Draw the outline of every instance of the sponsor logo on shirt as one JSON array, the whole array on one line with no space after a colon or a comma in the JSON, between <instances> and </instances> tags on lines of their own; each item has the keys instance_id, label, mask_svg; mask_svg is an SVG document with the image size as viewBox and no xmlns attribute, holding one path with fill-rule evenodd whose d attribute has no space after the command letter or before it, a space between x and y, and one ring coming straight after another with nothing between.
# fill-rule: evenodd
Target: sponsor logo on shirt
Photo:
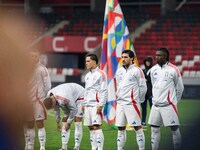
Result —
<instances>
[{"instance_id":1,"label":"sponsor logo on shirt","mask_svg":"<svg viewBox=\"0 0 200 150\"><path fill-rule=\"evenodd\" d=\"M154 72L153 76L156 80L158 76L158 73L156 72Z\"/></svg>"}]
</instances>

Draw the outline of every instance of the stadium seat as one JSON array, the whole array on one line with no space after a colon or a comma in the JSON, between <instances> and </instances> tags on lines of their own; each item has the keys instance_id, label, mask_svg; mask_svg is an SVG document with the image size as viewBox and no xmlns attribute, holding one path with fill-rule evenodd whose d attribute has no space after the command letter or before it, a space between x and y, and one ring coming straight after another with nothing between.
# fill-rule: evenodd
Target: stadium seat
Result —
<instances>
[{"instance_id":1,"label":"stadium seat","mask_svg":"<svg viewBox=\"0 0 200 150\"><path fill-rule=\"evenodd\" d=\"M185 77L189 77L189 71L184 71L182 76Z\"/></svg>"},{"instance_id":2,"label":"stadium seat","mask_svg":"<svg viewBox=\"0 0 200 150\"><path fill-rule=\"evenodd\" d=\"M181 62L182 58L182 56L180 55L176 55L175 58L175 63L180 62Z\"/></svg>"},{"instance_id":3,"label":"stadium seat","mask_svg":"<svg viewBox=\"0 0 200 150\"><path fill-rule=\"evenodd\" d=\"M189 77L196 77L196 71L190 71L189 73Z\"/></svg>"}]
</instances>

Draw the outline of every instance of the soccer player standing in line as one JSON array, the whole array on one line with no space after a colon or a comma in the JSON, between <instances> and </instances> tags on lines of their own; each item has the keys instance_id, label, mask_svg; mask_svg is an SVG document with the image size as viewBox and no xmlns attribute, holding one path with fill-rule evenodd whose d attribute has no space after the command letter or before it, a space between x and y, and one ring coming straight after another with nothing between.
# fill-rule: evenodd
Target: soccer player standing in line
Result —
<instances>
[{"instance_id":1,"label":"soccer player standing in line","mask_svg":"<svg viewBox=\"0 0 200 150\"><path fill-rule=\"evenodd\" d=\"M44 126L44 121L46 118L46 111L43 104L43 100L45 99L47 93L50 89L51 87L51 83L49 74L47 68L41 64L39 60L40 54L38 50L34 49L35 50L31 50L30 54L33 62L33 65L35 65L35 71L30 82L30 99L31 97L34 112L34 116L29 116L29 117L26 123L25 132L25 139L26 145L25 149L28 150L34 150L35 131L34 126L35 121L38 128L38 136L40 144L40 150L45 150L46 134Z\"/></svg>"},{"instance_id":2,"label":"soccer player standing in line","mask_svg":"<svg viewBox=\"0 0 200 150\"><path fill-rule=\"evenodd\" d=\"M152 91L153 95L153 106L152 106L150 114L148 123L151 125L151 136L152 150L157 150L159 146L160 138L160 127L163 123L165 127L166 126L171 128L173 140L174 147L175 149L179 149L181 145L181 135L179 129L179 121L178 117L177 104L181 99L182 93L184 89L184 88L180 72L179 72L178 68L169 62L169 52L167 48L161 48L156 51L156 58L157 64L151 68L151 79L153 87Z\"/></svg>"},{"instance_id":3,"label":"soccer player standing in line","mask_svg":"<svg viewBox=\"0 0 200 150\"><path fill-rule=\"evenodd\" d=\"M123 66L117 70L116 76L117 86L117 94L116 92L117 98L116 119L115 123L118 128L118 132L117 141L118 150L123 150L126 140L126 127L127 121L129 126L133 126L136 132L136 136L138 147L139 145L139 150L144 150L145 148L145 137L142 128L141 124L140 111L140 103L144 101L147 88L144 75L142 70L138 67L137 67L133 64L134 56L134 52L130 50L126 50L122 52L122 56L121 57Z\"/></svg>"},{"instance_id":4,"label":"soccer player standing in line","mask_svg":"<svg viewBox=\"0 0 200 150\"><path fill-rule=\"evenodd\" d=\"M107 77L105 73L97 66L98 62L98 57L94 54L88 54L86 57L86 68L90 71L86 74L85 79L85 85L84 108L83 106L84 112L84 125L89 127L90 133L90 140L92 148L92 150L96 150L98 147L98 150L103 150L104 140L104 136L102 130L102 110L107 100Z\"/></svg>"},{"instance_id":5,"label":"soccer player standing in line","mask_svg":"<svg viewBox=\"0 0 200 150\"><path fill-rule=\"evenodd\" d=\"M50 90L47 95L48 97L44 99L44 104L47 109L54 109L57 125L57 130L62 132L61 139L62 137L62 150L67 150L67 147L70 135L70 126L74 119L75 122L75 131L74 135L75 139L75 146L73 150L79 150L80 145L82 138L82 133L83 135L82 128L82 119L83 117L82 104L84 100L84 92L85 92L83 87L75 83L65 83L57 86ZM64 112L64 116L62 122L62 128L61 130L60 121L60 107Z\"/></svg>"}]
</instances>

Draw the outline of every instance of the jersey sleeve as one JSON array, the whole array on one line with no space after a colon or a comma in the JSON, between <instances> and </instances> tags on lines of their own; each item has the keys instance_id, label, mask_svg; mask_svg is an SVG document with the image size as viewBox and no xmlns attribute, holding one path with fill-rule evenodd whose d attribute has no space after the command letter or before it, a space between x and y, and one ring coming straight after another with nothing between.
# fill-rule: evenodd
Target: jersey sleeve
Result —
<instances>
[{"instance_id":1,"label":"jersey sleeve","mask_svg":"<svg viewBox=\"0 0 200 150\"><path fill-rule=\"evenodd\" d=\"M176 92L177 101L179 102L181 100L182 94L184 90L184 87L181 75L179 70L178 69L177 67L175 79L174 80Z\"/></svg>"},{"instance_id":2,"label":"jersey sleeve","mask_svg":"<svg viewBox=\"0 0 200 150\"><path fill-rule=\"evenodd\" d=\"M104 106L105 105L108 98L107 83L107 77L105 73L103 72L101 76L100 85L101 83L100 88L100 92L99 90L100 94L100 98L98 99L100 99L99 104L100 106Z\"/></svg>"},{"instance_id":3,"label":"jersey sleeve","mask_svg":"<svg viewBox=\"0 0 200 150\"><path fill-rule=\"evenodd\" d=\"M77 112L77 105L76 107L75 101L71 100L67 105L67 106L69 110L69 114L68 118L67 123L71 124L72 123Z\"/></svg>"},{"instance_id":4,"label":"jersey sleeve","mask_svg":"<svg viewBox=\"0 0 200 150\"><path fill-rule=\"evenodd\" d=\"M60 107L61 106L57 105L56 106L54 109L54 113L56 120L56 122L60 122Z\"/></svg>"},{"instance_id":5,"label":"jersey sleeve","mask_svg":"<svg viewBox=\"0 0 200 150\"><path fill-rule=\"evenodd\" d=\"M139 67L136 75L136 76L138 80L139 92L140 103L143 103L145 99L145 95L147 91L147 89L146 80L143 72Z\"/></svg>"},{"instance_id":6,"label":"jersey sleeve","mask_svg":"<svg viewBox=\"0 0 200 150\"><path fill-rule=\"evenodd\" d=\"M43 82L44 86L44 89L46 95L48 92L51 88L51 82L49 74L47 69L45 68L44 67L42 74L44 84Z\"/></svg>"}]
</instances>

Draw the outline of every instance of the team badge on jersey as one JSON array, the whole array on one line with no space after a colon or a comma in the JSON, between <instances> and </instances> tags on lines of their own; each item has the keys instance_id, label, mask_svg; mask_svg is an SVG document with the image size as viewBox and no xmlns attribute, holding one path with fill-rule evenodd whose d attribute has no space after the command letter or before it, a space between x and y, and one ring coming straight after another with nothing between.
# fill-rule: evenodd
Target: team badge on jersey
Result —
<instances>
[{"instance_id":1,"label":"team badge on jersey","mask_svg":"<svg viewBox=\"0 0 200 150\"><path fill-rule=\"evenodd\" d=\"M169 77L170 73L169 75L169 72L165 72L165 75L163 81L167 81Z\"/></svg>"}]
</instances>

